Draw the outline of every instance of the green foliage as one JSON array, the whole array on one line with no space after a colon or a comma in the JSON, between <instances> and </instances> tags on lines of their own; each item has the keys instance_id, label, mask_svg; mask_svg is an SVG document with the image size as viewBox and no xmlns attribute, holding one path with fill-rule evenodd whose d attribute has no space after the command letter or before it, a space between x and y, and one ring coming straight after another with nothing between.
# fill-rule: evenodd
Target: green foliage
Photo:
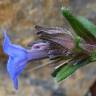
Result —
<instances>
[{"instance_id":1,"label":"green foliage","mask_svg":"<svg viewBox=\"0 0 96 96\"><path fill-rule=\"evenodd\" d=\"M81 16L73 16L71 12L69 12L71 11L63 7L61 9L64 17L65 17L74 30L74 31L76 34L84 39L89 42L94 42L95 39L96 41L96 26L91 22L85 18Z\"/></svg>"},{"instance_id":2,"label":"green foliage","mask_svg":"<svg viewBox=\"0 0 96 96\"><path fill-rule=\"evenodd\" d=\"M90 62L89 59L83 59L85 60L80 59L82 60L77 61L79 60L73 60L73 62L69 62L69 64L65 64L62 66L58 68L53 72L52 76L55 77L58 82L63 80L69 76L79 68L89 63Z\"/></svg>"},{"instance_id":3,"label":"green foliage","mask_svg":"<svg viewBox=\"0 0 96 96\"><path fill-rule=\"evenodd\" d=\"M81 52L82 51L82 47L81 49L80 45L82 38L81 40L80 36L76 36L74 40L75 46L74 50L78 52Z\"/></svg>"},{"instance_id":4,"label":"green foliage","mask_svg":"<svg viewBox=\"0 0 96 96\"><path fill-rule=\"evenodd\" d=\"M78 56L72 59L67 63L65 63L61 66L54 70L54 72L52 74L53 77L56 78L56 79L58 82L63 80L69 76L78 69L83 66L90 63L91 62L96 61L96 52L95 48L92 52L86 53L84 51L88 52L86 50L82 50L82 48L80 48L79 44L83 42L81 42L82 39L86 41L87 44L96 44L96 26L91 22L85 18L81 16L73 16L69 9L68 9L64 7L62 8L61 8L63 15L67 20L71 26L74 30L74 31L77 35L77 37L73 37L76 39L74 39L75 47L74 49L78 50L78 49L80 50L79 53L80 54L84 53L83 54L82 56L81 54L81 57ZM77 52L78 52L78 51L74 51ZM87 46L86 48L88 48ZM85 57L84 55L85 53Z\"/></svg>"}]
</instances>

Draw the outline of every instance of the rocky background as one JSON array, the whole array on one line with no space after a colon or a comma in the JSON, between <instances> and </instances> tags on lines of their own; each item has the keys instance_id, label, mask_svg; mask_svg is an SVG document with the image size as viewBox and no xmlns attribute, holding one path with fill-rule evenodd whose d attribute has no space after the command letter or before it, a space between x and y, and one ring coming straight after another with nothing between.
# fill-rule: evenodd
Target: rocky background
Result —
<instances>
[{"instance_id":1,"label":"rocky background","mask_svg":"<svg viewBox=\"0 0 96 96\"><path fill-rule=\"evenodd\" d=\"M50 74L51 74L53 68L49 66L48 68L47 66L38 69L38 66L42 66L42 64L48 64L49 61L47 60L35 62L31 62L23 73L19 80L20 82L19 90L14 90L11 80L10 80L6 71L6 62L7 58L2 51L2 31L6 29L11 38L14 43L20 44L25 47L28 47L28 43L34 41L36 38L34 26L36 25L49 26L60 26L68 28L69 27L66 21L63 17L60 11L61 6L63 6L70 7L75 15L80 15L84 16L88 18L96 24L96 0L0 0L0 49L0 96L91 96L90 88L95 81L96 79L96 63L90 64L78 70L71 76L59 84L58 85L54 79L53 81L53 79ZM71 31L73 30L69 28L70 32Z\"/></svg>"}]
</instances>

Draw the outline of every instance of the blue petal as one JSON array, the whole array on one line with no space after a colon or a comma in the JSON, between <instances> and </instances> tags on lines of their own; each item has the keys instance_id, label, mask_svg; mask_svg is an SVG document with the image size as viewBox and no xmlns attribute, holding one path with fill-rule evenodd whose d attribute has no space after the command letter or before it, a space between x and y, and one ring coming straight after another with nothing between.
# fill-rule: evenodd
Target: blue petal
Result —
<instances>
[{"instance_id":1,"label":"blue petal","mask_svg":"<svg viewBox=\"0 0 96 96\"><path fill-rule=\"evenodd\" d=\"M7 69L12 80L14 84L14 86L17 90L18 86L18 80L17 79L18 77L24 69L25 68L28 61L27 56L28 52L27 54L27 50L22 47L17 45L11 44L11 42L9 38L6 33L7 32L4 32L4 36L3 49L5 53L9 55L9 59L7 65Z\"/></svg>"},{"instance_id":2,"label":"blue petal","mask_svg":"<svg viewBox=\"0 0 96 96\"><path fill-rule=\"evenodd\" d=\"M11 56L15 56L22 55L22 57L25 53L26 55L26 49L25 49L22 47L18 45L12 44L7 34L5 33L7 32L2 33L4 34L4 40L3 45L3 49L5 53Z\"/></svg>"},{"instance_id":3,"label":"blue petal","mask_svg":"<svg viewBox=\"0 0 96 96\"><path fill-rule=\"evenodd\" d=\"M9 59L7 65L7 71L8 71L11 78L13 82L15 90L16 89L18 89L18 81L15 75L16 71L14 70L15 68L14 67L14 63L13 65L14 58L9 57Z\"/></svg>"},{"instance_id":4,"label":"blue petal","mask_svg":"<svg viewBox=\"0 0 96 96\"><path fill-rule=\"evenodd\" d=\"M7 69L12 80L14 85L15 89L18 89L18 80L17 79L18 77L24 69L26 66L27 62L26 58L25 61L23 58L23 60L19 58L16 57L16 58L9 57L9 59L7 65Z\"/></svg>"}]
</instances>

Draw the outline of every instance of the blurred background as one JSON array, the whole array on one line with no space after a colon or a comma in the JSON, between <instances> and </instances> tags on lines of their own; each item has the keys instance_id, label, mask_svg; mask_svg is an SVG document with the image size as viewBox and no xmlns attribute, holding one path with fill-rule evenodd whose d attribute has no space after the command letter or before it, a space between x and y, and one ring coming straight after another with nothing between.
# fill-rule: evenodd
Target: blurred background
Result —
<instances>
[{"instance_id":1,"label":"blurred background","mask_svg":"<svg viewBox=\"0 0 96 96\"><path fill-rule=\"evenodd\" d=\"M81 15L86 17L92 21L96 24L96 0L0 0L0 32L2 32L5 28L7 30L13 43L19 44L25 47L28 47L28 43L34 41L36 38L34 26L36 25L40 25L50 27L54 27L56 26L69 28L70 31L72 31L66 22L66 21L63 17L59 9L63 6L69 7L75 15ZM41 68L38 69L37 67L42 65L43 64L48 64L49 61L47 60L32 62L31 62L22 74L19 79L19 88L17 91L13 88L12 83L8 75L6 68L6 62L8 57L5 56L2 50L2 42L3 38L1 33L0 34L0 96L96 96L96 83L95 85L96 77L96 64L94 63L88 65L78 70L68 78L59 84L51 77L51 73L53 68L51 66L47 67L48 66Z\"/></svg>"}]
</instances>

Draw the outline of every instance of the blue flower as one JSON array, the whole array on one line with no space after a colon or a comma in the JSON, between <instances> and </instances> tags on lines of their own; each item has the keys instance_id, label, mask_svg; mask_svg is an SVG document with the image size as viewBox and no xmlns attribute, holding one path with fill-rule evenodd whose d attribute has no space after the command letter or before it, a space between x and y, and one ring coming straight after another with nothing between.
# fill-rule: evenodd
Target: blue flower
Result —
<instances>
[{"instance_id":1,"label":"blue flower","mask_svg":"<svg viewBox=\"0 0 96 96\"><path fill-rule=\"evenodd\" d=\"M6 32L3 33L4 37L3 48L5 55L6 53L9 57L7 64L7 69L12 80L14 85L15 89L18 89L18 77L24 69L26 66L28 61L32 60L36 60L41 59L48 57L48 43L39 42L39 43L33 45L31 49L29 50L22 47L18 45L12 44L10 40L10 39L6 33Z\"/></svg>"},{"instance_id":2,"label":"blue flower","mask_svg":"<svg viewBox=\"0 0 96 96\"><path fill-rule=\"evenodd\" d=\"M7 32L4 32L4 36L3 49L5 53L9 56L9 59L7 65L7 69L12 80L14 84L14 86L17 90L18 88L18 80L17 79L20 73L22 72L26 65L28 61L27 59L27 55L26 54L28 53L27 50L22 47L21 46L12 44L9 38L6 33Z\"/></svg>"}]
</instances>

